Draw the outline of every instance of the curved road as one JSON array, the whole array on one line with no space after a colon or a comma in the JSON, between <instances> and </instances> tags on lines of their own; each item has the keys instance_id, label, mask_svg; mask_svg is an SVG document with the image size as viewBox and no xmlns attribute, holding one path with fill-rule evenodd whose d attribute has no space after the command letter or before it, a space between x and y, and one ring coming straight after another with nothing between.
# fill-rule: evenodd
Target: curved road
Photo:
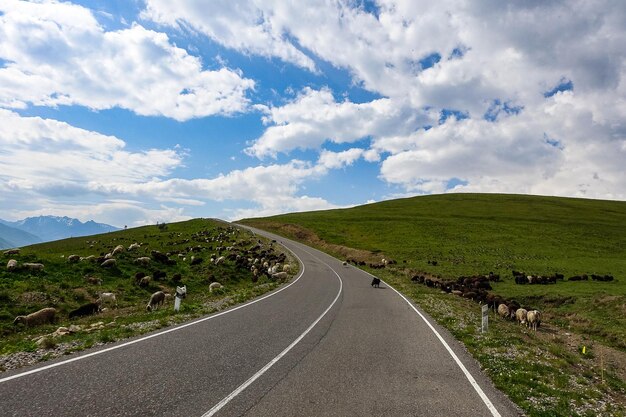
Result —
<instances>
[{"instance_id":1,"label":"curved road","mask_svg":"<svg viewBox=\"0 0 626 417\"><path fill-rule=\"evenodd\" d=\"M370 286L371 276L309 247L263 232L255 231L278 240L298 257L303 266L301 272L291 284L246 304L170 329L66 358L60 358L31 368L0 373L0 415L7 416L343 416L516 416L521 413L480 371L477 364L447 332L437 326L418 309L383 282L378 290Z\"/></svg>"}]
</instances>

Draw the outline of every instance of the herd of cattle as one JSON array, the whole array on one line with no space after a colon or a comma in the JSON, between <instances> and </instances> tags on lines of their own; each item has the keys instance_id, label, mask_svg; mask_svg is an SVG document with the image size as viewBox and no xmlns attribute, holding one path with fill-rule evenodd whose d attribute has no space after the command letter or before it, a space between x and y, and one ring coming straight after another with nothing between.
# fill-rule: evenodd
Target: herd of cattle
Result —
<instances>
[{"instance_id":1,"label":"herd of cattle","mask_svg":"<svg viewBox=\"0 0 626 417\"><path fill-rule=\"evenodd\" d=\"M69 263L91 262L105 269L116 267L118 260L123 260L128 265L136 265L140 270L153 264L174 266L179 262L188 262L191 266L205 263L203 252L207 253L207 260L215 267L229 263L239 269L247 270L252 281L256 283L261 276L265 276L274 281L286 280L293 271L284 253L277 250L272 242L268 244L258 240L253 240L251 236L239 238L239 231L232 227L220 228L217 234L208 230L192 234L190 238L168 243L168 245L196 242L206 243L190 245L181 250L175 250L165 253L155 250L142 250L144 244L136 242L125 247L120 244L105 254L84 256L73 254L61 256ZM69 312L68 319L93 315L102 312L106 306L117 307L119 295L112 292L100 292L96 300L84 304ZM15 317L14 324L21 324L30 327L53 322L58 319L59 311L52 307L47 307L33 313ZM44 271L44 265L40 263L18 263L17 258L20 254L20 249L12 249L4 252L5 256L11 257L7 263L7 270L11 272L27 271ZM134 282L137 286L145 288L152 283L166 278L167 272L156 269L149 275L141 270L134 273ZM162 289L152 293L146 306L146 311L153 311L173 297L164 285L158 285ZM208 289L212 293L224 287L212 277ZM187 286L177 286L175 295L183 299L187 294ZM102 278L86 276L85 281L93 285L102 285ZM178 285L183 278L179 272L171 276L171 281ZM92 248L99 242L87 241L88 248ZM181 234L170 234L170 238L184 236Z\"/></svg>"}]
</instances>

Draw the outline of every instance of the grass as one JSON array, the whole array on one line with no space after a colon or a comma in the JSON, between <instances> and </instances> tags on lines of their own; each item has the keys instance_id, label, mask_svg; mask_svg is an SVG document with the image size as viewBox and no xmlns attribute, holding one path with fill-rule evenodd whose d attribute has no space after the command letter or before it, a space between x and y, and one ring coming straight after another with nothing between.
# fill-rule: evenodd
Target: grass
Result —
<instances>
[{"instance_id":1,"label":"grass","mask_svg":"<svg viewBox=\"0 0 626 417\"><path fill-rule=\"evenodd\" d=\"M454 194L394 200L347 209L292 214L241 221L315 246L338 257L379 263L383 257L397 261L396 265L380 270L371 270L411 297L466 345L498 387L531 416L548 416L626 415L626 386L624 374L626 367L626 204L622 202L513 195ZM493 292L543 311L545 326L536 335L509 322L492 320L488 335L479 334L479 308L470 301L411 283L410 278L417 271L448 278L493 272L502 276L502 282L493 283ZM540 275L563 274L567 279L552 285L516 285L511 270ZM582 274L610 274L616 278L611 282L584 281L568 282L567 277ZM617 367L601 364L596 349L616 359ZM579 351L583 345L592 352L584 355Z\"/></svg>"},{"instance_id":2,"label":"grass","mask_svg":"<svg viewBox=\"0 0 626 417\"><path fill-rule=\"evenodd\" d=\"M43 338L41 344L44 349L51 349L64 343L71 344L70 351L85 349L99 343L107 343L184 321L251 299L277 287L280 283L263 276L254 283L249 266L239 265L233 257L218 265L210 262L210 258L231 253L253 258L262 249L277 255L280 249L265 239L258 244L258 237L220 222L202 219L196 219L191 221L131 229L94 236L68 239L24 247L19 255L0 255L5 263L12 257L21 264L25 262L37 262L46 265L42 272L32 272L22 269L16 271L0 270L0 356L20 352L32 352L38 349L34 339L53 332L60 326L75 324L87 329L94 323L104 322L105 328L92 332L82 331L58 338ZM161 290L173 294L177 285L186 285L188 293L178 314L173 311L172 302L157 311L147 312L146 305L152 293ZM100 292L112 292L116 294L118 306L96 315L70 320L68 316L69 312L86 303L96 301ZM45 307L56 307L57 319L55 323L29 328L12 324L15 316L28 314ZM74 263L67 262L70 255L89 256L103 256L120 244L126 248L135 241L142 244L135 252L125 251L115 256L118 266L104 269L99 262L81 261ZM145 256L152 257L153 249L167 254L173 262L163 263L152 260L148 266L138 265L134 259ZM153 277L161 273L166 275L141 288L135 279L137 271ZM222 283L225 287L216 293L209 292L209 284L214 281ZM89 278L100 279L101 285L90 283ZM297 262L290 260L291 266L297 269ZM202 260L191 263L191 256ZM230 246L234 249L223 249Z\"/></svg>"}]
</instances>

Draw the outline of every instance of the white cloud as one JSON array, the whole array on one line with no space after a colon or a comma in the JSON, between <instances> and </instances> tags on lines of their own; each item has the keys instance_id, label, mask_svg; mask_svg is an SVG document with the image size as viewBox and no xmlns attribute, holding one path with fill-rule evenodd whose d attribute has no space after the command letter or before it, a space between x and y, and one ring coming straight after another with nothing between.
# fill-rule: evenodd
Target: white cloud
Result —
<instances>
[{"instance_id":1,"label":"white cloud","mask_svg":"<svg viewBox=\"0 0 626 417\"><path fill-rule=\"evenodd\" d=\"M329 141L335 143L353 143L370 136L378 136L395 132L409 132L430 120L427 113L412 110L389 99L382 99L360 104L347 101L339 102L335 101L332 92L327 88L317 91L306 87L294 100L282 106L266 108L264 122L270 125L262 135L245 152L258 157L271 156L275 157L278 152L288 152L294 149L319 149L324 142Z\"/></svg>"},{"instance_id":2,"label":"white cloud","mask_svg":"<svg viewBox=\"0 0 626 417\"><path fill-rule=\"evenodd\" d=\"M364 152L363 149L357 148L353 148L348 150L339 152L333 152L326 150L322 150L319 157L318 164L326 168L331 169L338 169L346 167L351 165L362 156Z\"/></svg>"},{"instance_id":3,"label":"white cloud","mask_svg":"<svg viewBox=\"0 0 626 417\"><path fill-rule=\"evenodd\" d=\"M0 183L0 200L5 218L15 219L38 214L59 214L107 222L117 225L136 225L153 223L157 221L174 221L189 218L185 210L212 202L235 201L255 208L248 210L234 210L229 214L236 217L336 207L322 198L300 195L305 182L322 178L332 169L350 165L362 152L357 149L334 154L330 153L317 164L294 160L288 163L251 167L219 175L214 178L171 178L172 171L182 165L184 155L174 150L159 149L131 152L125 150L125 142L118 138L80 129L63 122L35 117L23 117L11 111L0 109Z\"/></svg>"},{"instance_id":4,"label":"white cloud","mask_svg":"<svg viewBox=\"0 0 626 417\"><path fill-rule=\"evenodd\" d=\"M135 23L128 29L107 32L98 23L89 10L77 5L47 1L35 3L12 0L5 0L0 6L0 58L7 62L0 70L0 106L23 109L29 105L51 106L76 104L97 110L119 107L147 116L163 116L182 121L192 118L220 114L231 114L247 110L249 103L245 93L254 87L254 81L244 78L240 71L223 68L213 71L203 70L200 59L173 45L165 34L149 30Z\"/></svg>"}]
</instances>

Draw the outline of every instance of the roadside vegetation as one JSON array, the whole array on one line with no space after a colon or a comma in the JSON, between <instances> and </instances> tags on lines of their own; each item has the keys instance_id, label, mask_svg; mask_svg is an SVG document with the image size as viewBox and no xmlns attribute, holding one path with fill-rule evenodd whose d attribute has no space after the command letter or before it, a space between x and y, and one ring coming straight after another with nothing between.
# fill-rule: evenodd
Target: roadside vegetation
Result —
<instances>
[{"instance_id":1,"label":"roadside vegetation","mask_svg":"<svg viewBox=\"0 0 626 417\"><path fill-rule=\"evenodd\" d=\"M626 416L626 202L512 195L455 194L395 200L347 209L291 214L240 222L310 244L339 258L358 262L360 267L379 276L412 299L464 343L496 385L530 416ZM462 276L489 275L500 275L500 281L491 283L492 293L542 311L542 324L537 332L490 313L489 332L480 333L480 306L471 300L419 284L410 279L418 275L453 280ZM564 275L555 284L521 285L515 283L512 271L541 276ZM591 275L612 276L614 281L602 282L591 279ZM585 275L589 280L569 281L570 277ZM383 258L392 262L381 268Z\"/></svg>"},{"instance_id":2,"label":"roadside vegetation","mask_svg":"<svg viewBox=\"0 0 626 417\"><path fill-rule=\"evenodd\" d=\"M285 280L260 273L255 277L251 270L250 259L256 259L260 270L262 256L267 260L283 259L291 268L290 275L297 273L298 263L273 242L225 223L202 219L185 222L147 226L93 236L68 239L24 247L16 254L0 253L3 264L0 270L0 371L13 368L137 335L211 313L251 299L276 288ZM32 313L48 306L57 310L55 323L30 327L14 324L15 316ZM187 294L178 313L173 310L173 296L155 311L147 311L146 307L153 293L159 291L174 295L177 286L186 286ZM102 303L103 312L70 319L69 313L86 304L96 302L102 292L115 293L117 303ZM114 256L115 266L102 267L105 255L112 252L119 244L125 248ZM44 270L29 270L24 263L42 263ZM10 271L6 266L11 258L18 262L18 267ZM223 288L210 290L209 285L218 281ZM138 248L128 250L132 244L140 244ZM54 334L60 327L69 330ZM142 264L137 258L149 258Z\"/></svg>"}]
</instances>

